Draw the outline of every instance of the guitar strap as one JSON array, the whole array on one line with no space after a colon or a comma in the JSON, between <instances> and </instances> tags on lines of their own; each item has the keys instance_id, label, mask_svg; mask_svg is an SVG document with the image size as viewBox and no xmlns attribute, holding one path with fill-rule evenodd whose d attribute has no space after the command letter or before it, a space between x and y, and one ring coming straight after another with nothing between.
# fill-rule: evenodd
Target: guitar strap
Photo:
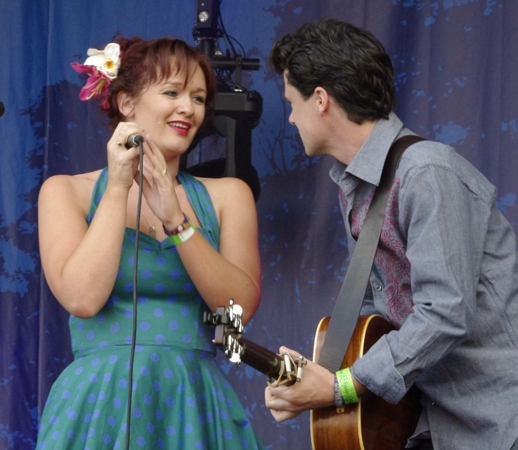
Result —
<instances>
[{"instance_id":1,"label":"guitar strap","mask_svg":"<svg viewBox=\"0 0 518 450\"><path fill-rule=\"evenodd\" d=\"M322 346L318 363L333 373L340 370L345 353L343 348L347 349L354 331L364 298L381 232L385 211L396 170L403 152L411 145L425 139L414 135L407 135L396 140L389 150L383 169L379 185L376 189L364 222L343 283L333 309L324 342Z\"/></svg>"}]
</instances>

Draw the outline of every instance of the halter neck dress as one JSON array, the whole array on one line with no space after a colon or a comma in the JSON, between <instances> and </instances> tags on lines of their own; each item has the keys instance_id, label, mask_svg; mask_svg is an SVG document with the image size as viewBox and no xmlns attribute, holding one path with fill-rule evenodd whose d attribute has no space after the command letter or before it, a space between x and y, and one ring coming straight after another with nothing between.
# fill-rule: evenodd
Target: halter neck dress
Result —
<instances>
[{"instance_id":1,"label":"halter neck dress","mask_svg":"<svg viewBox=\"0 0 518 450\"><path fill-rule=\"evenodd\" d=\"M133 376L130 449L262 449L239 399L215 361L216 350L212 342L213 328L203 323L203 312L208 309L182 264L175 247L168 238L161 242L143 233L139 233L137 272L137 329ZM119 271L112 293L102 310L89 320L71 316L69 322L74 359L53 384L41 419L37 449L63 449L92 450L125 448L129 382L130 348L132 340L135 230L126 227ZM204 185L189 174L180 172L178 177L202 226L197 230L217 249L219 240L219 228L212 202ZM107 169L103 169L95 186L87 222L91 222L107 184Z\"/></svg>"}]
</instances>

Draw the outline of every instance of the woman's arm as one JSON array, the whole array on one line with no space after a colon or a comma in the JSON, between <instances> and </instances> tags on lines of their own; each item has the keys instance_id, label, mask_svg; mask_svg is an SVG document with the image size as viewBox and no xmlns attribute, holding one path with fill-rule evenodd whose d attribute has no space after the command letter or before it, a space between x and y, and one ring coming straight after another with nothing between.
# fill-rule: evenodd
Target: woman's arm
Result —
<instances>
[{"instance_id":1,"label":"woman's arm","mask_svg":"<svg viewBox=\"0 0 518 450\"><path fill-rule=\"evenodd\" d=\"M127 188L108 186L90 226L85 222L94 183L93 173L75 176L54 176L45 181L39 193L39 232L40 252L43 269L49 286L57 299L68 312L79 317L91 317L103 307L109 296L114 284L119 265L121 247L126 220L126 210Z\"/></svg>"},{"instance_id":2,"label":"woman's arm","mask_svg":"<svg viewBox=\"0 0 518 450\"><path fill-rule=\"evenodd\" d=\"M251 191L246 183L236 178L204 179L210 194L220 222L220 248L218 254L199 233L178 247L178 252L189 274L204 300L213 311L219 306L227 306L230 299L243 308L243 322L246 323L251 319L259 304L261 296L261 270L258 243L258 230L255 203Z\"/></svg>"},{"instance_id":3,"label":"woman's arm","mask_svg":"<svg viewBox=\"0 0 518 450\"><path fill-rule=\"evenodd\" d=\"M89 227L86 221L93 188L100 172L95 172L73 176L54 176L45 181L39 193L38 220L40 253L43 268L48 284L57 299L68 312L79 317L90 317L96 314L105 304L112 290L118 270L127 214L127 199L138 164L138 149L128 149L115 143L117 139L127 140L126 136L139 130L135 123L120 123L106 146L109 169L107 186L93 219Z\"/></svg>"}]
</instances>

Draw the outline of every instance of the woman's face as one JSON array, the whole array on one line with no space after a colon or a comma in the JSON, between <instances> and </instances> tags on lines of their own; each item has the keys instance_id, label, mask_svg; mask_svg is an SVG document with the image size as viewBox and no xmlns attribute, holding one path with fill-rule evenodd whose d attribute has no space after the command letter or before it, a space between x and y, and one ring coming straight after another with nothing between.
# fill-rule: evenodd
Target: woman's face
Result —
<instances>
[{"instance_id":1,"label":"woman's face","mask_svg":"<svg viewBox=\"0 0 518 450\"><path fill-rule=\"evenodd\" d=\"M135 122L152 136L153 141L161 150L165 154L172 151L176 154L181 154L186 151L203 121L205 114L205 103L207 92L205 78L199 65L185 86L185 73L177 73L165 80L150 85L146 91L136 98L130 114L126 115L127 119Z\"/></svg>"}]
</instances>

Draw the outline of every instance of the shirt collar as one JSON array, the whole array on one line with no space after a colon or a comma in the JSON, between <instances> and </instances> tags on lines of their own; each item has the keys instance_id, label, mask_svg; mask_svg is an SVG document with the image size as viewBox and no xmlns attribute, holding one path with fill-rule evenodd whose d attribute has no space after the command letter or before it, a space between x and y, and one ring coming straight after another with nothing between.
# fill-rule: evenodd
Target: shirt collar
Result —
<instances>
[{"instance_id":1,"label":"shirt collar","mask_svg":"<svg viewBox=\"0 0 518 450\"><path fill-rule=\"evenodd\" d=\"M330 173L331 178L336 182L348 173L373 185L378 186L380 181L383 168L390 147L402 129L403 124L396 114L391 112L388 119L380 119L376 124L361 147L348 166L338 161L332 167Z\"/></svg>"}]
</instances>

